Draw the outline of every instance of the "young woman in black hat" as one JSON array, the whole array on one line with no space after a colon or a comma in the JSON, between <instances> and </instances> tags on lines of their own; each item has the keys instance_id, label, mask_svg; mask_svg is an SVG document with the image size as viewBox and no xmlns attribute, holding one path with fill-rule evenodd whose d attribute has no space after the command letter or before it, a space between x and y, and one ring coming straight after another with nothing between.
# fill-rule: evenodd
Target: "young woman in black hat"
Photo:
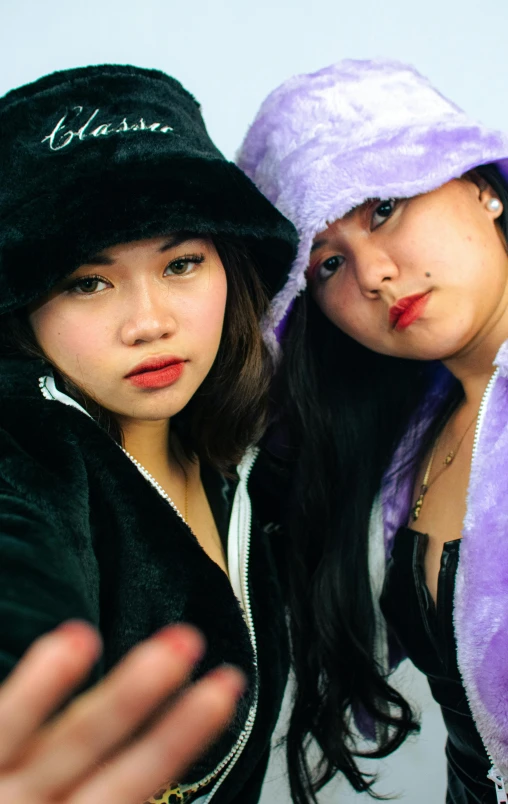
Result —
<instances>
[{"instance_id":1,"label":"young woman in black hat","mask_svg":"<svg viewBox=\"0 0 508 804\"><path fill-rule=\"evenodd\" d=\"M231 725L208 752L150 801L257 802L287 674L287 649L282 600L274 571L269 541L249 503L248 482L257 455L250 447L263 429L270 365L257 323L267 306L266 295L281 287L295 247L295 231L236 167L225 160L208 138L196 101L173 79L157 71L109 65L56 73L8 94L0 103L0 340L0 673L5 677L36 638L69 619L85 620L100 630L104 649L91 674L91 682L103 677L131 648L168 624L189 622L203 633L208 647L194 674L200 676L226 662L240 668L248 681Z\"/></svg>"}]
</instances>

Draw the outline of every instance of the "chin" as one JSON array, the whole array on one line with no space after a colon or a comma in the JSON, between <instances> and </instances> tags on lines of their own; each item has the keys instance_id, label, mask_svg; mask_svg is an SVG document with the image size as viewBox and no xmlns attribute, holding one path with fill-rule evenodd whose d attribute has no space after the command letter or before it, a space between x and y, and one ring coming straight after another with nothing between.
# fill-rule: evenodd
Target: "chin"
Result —
<instances>
[{"instance_id":1,"label":"chin","mask_svg":"<svg viewBox=\"0 0 508 804\"><path fill-rule=\"evenodd\" d=\"M402 350L395 352L385 353L391 356L405 359L425 362L442 361L447 359L450 355L440 347L430 348L422 348Z\"/></svg>"},{"instance_id":2,"label":"chin","mask_svg":"<svg viewBox=\"0 0 508 804\"><path fill-rule=\"evenodd\" d=\"M418 322L403 333L398 334L399 342L387 344L387 348L379 351L391 356L422 361L445 361L455 356L465 348L470 340L470 329L463 327L465 333L458 332L458 327L453 327L451 319L438 325L436 321L432 327L426 322L421 322L423 326L418 326Z\"/></svg>"},{"instance_id":3,"label":"chin","mask_svg":"<svg viewBox=\"0 0 508 804\"><path fill-rule=\"evenodd\" d=\"M456 340L449 344L444 344L441 338L438 343L432 339L422 339L422 342L414 342L402 345L395 349L391 343L385 346L365 344L371 350L390 357L422 361L443 361L454 355L461 347Z\"/></svg>"},{"instance_id":4,"label":"chin","mask_svg":"<svg viewBox=\"0 0 508 804\"><path fill-rule=\"evenodd\" d=\"M150 398L142 400L137 399L120 405L117 398L115 405L110 405L99 402L114 415L120 418L141 421L160 421L169 419L181 412L187 404L189 400L186 395L185 399L175 399L169 400Z\"/></svg>"},{"instance_id":5,"label":"chin","mask_svg":"<svg viewBox=\"0 0 508 804\"><path fill-rule=\"evenodd\" d=\"M111 406L107 404L103 405L120 417L142 421L159 421L169 419L181 412L194 396L199 386L195 387L195 382L178 382L165 388L155 389L124 389L122 395L118 394L115 399L115 405Z\"/></svg>"},{"instance_id":6,"label":"chin","mask_svg":"<svg viewBox=\"0 0 508 804\"><path fill-rule=\"evenodd\" d=\"M131 408L130 413L120 414L139 421L158 421L170 419L175 416L183 410L187 403L187 401L183 404L179 404L175 403L171 404L162 404L142 406L135 408Z\"/></svg>"}]
</instances>

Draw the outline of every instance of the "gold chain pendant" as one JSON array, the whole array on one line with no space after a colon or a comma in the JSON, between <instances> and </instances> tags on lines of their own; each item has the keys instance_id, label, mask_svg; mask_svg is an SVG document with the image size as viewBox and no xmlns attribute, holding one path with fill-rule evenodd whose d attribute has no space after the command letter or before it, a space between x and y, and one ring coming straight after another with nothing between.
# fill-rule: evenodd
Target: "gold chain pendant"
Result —
<instances>
[{"instance_id":1,"label":"gold chain pendant","mask_svg":"<svg viewBox=\"0 0 508 804\"><path fill-rule=\"evenodd\" d=\"M420 489L420 494L414 506L411 511L412 522L416 521L419 517L420 513L423 503L425 495L428 490L428 486L423 483Z\"/></svg>"},{"instance_id":2,"label":"gold chain pendant","mask_svg":"<svg viewBox=\"0 0 508 804\"><path fill-rule=\"evenodd\" d=\"M185 802L190 800L195 791L192 790L182 791L178 785L161 789L145 802L145 804L185 804Z\"/></svg>"}]
</instances>

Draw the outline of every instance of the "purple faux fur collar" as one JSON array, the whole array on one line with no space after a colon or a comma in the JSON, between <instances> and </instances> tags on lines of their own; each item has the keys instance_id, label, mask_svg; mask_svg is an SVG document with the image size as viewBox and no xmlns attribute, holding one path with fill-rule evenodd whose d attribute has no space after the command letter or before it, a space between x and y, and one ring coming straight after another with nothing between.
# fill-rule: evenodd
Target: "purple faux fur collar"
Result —
<instances>
[{"instance_id":1,"label":"purple faux fur collar","mask_svg":"<svg viewBox=\"0 0 508 804\"><path fill-rule=\"evenodd\" d=\"M472 464L455 594L454 621L458 649L458 663L476 726L496 764L506 779L508 775L508 342L504 342L494 362L498 368L486 396L486 403L478 423L476 452ZM397 469L410 451L417 448L419 437L428 423L439 394L435 394L428 402L426 411L416 427L407 435L397 453L382 491L385 546L389 555L396 529L408 520L413 480L408 472Z\"/></svg>"}]
</instances>

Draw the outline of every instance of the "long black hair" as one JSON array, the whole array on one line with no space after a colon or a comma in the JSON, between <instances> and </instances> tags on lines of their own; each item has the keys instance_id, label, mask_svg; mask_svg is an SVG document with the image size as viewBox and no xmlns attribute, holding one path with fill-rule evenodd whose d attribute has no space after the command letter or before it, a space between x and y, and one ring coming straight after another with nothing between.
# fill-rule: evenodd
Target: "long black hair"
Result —
<instances>
[{"instance_id":1,"label":"long black hair","mask_svg":"<svg viewBox=\"0 0 508 804\"><path fill-rule=\"evenodd\" d=\"M287 548L285 559L290 631L296 686L287 740L287 752L291 793L295 804L316 803L315 793L340 770L356 791L372 791L373 777L362 772L357 763L358 756L383 757L395 750L419 726L408 703L389 683L374 658L375 618L368 568L368 533L371 508L398 443L431 384L436 364L395 358L373 353L340 331L319 310L308 293L295 300L284 342L284 355L275 390L278 424L288 441L292 480L286 518ZM470 177L481 188L487 182L498 194L506 209L498 222L502 233L507 235L508 188L495 167L490 165L478 169ZM456 381L426 435L416 460L425 453L463 392ZM361 752L356 746L352 712L376 725L376 741L372 750ZM317 766L311 768L306 748L313 737L319 750Z\"/></svg>"}]
</instances>

